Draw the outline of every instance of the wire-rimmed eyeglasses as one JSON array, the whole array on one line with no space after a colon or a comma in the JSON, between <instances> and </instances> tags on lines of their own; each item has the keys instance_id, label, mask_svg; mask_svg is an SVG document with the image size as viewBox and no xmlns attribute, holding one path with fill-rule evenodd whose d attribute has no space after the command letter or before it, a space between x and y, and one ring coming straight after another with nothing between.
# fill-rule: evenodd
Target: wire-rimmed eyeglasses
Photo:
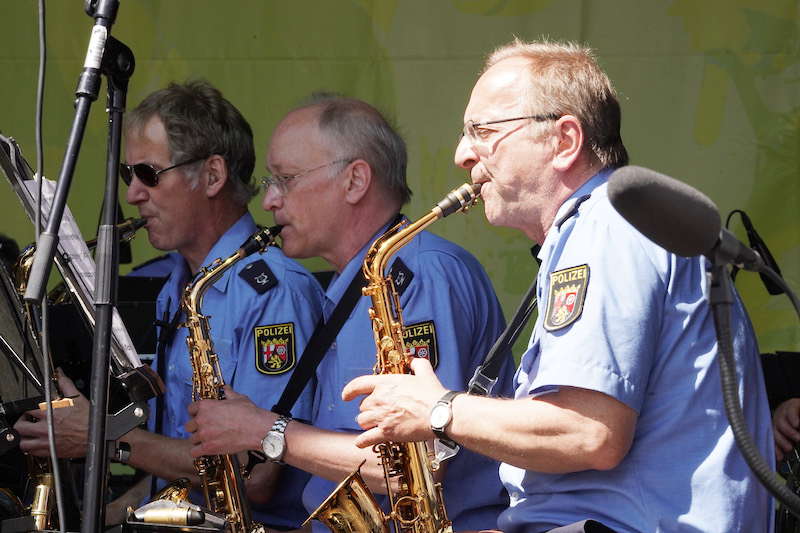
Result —
<instances>
[{"instance_id":1,"label":"wire-rimmed eyeglasses","mask_svg":"<svg viewBox=\"0 0 800 533\"><path fill-rule=\"evenodd\" d=\"M285 194L288 190L288 184L293 180L318 170L337 164L344 163L348 164L355 160L352 158L341 158L321 165L301 171L291 175L283 175L279 174L267 175L261 178L260 182L264 190L267 191L271 186L275 186L278 191L282 194Z\"/></svg>"},{"instance_id":2,"label":"wire-rimmed eyeglasses","mask_svg":"<svg viewBox=\"0 0 800 533\"><path fill-rule=\"evenodd\" d=\"M480 128L483 126L521 120L530 119L539 122L559 119L561 115L553 113L542 114L523 116L518 117L477 122L470 120L465 123L459 137L459 142L464 136L473 144L485 141L492 132L492 130L484 130Z\"/></svg>"}]
</instances>

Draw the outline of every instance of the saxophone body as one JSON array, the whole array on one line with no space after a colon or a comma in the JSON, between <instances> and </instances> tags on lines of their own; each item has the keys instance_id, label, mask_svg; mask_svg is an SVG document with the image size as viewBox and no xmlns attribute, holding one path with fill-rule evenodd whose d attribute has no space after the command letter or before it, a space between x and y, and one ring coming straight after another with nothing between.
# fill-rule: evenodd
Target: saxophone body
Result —
<instances>
[{"instance_id":1,"label":"saxophone body","mask_svg":"<svg viewBox=\"0 0 800 533\"><path fill-rule=\"evenodd\" d=\"M207 399L224 400L224 381L210 334L209 316L203 315L201 311L203 295L221 275L239 261L256 251L262 251L273 242L280 230L279 225L257 232L233 254L224 260L220 258L201 270L186 288L182 296L181 304L187 316L186 327L189 333L186 340L193 371L193 400ZM244 491L244 473L235 455L215 455L199 457L195 461L195 467L200 478L207 509L225 518L230 533L250 533L263 530L263 526L253 522Z\"/></svg>"},{"instance_id":2,"label":"saxophone body","mask_svg":"<svg viewBox=\"0 0 800 533\"><path fill-rule=\"evenodd\" d=\"M373 449L379 456L387 486L390 511L386 514L380 509L357 471L340 484L334 492L310 517L319 520L336 533L355 532L389 532L391 522L395 533L452 533L452 523L447 517L441 484L434 481L432 457L425 442L400 443L389 442L376 445ZM399 223L376 240L366 254L362 269L367 282L362 292L371 298L370 319L372 324L376 349L375 374L410 374L411 356L404 343L403 336L404 324L398 295L390 275L385 274L390 258L420 232L435 221L457 211L465 211L476 202L479 196L480 185L464 184L451 192L427 214L412 224Z\"/></svg>"}]
</instances>

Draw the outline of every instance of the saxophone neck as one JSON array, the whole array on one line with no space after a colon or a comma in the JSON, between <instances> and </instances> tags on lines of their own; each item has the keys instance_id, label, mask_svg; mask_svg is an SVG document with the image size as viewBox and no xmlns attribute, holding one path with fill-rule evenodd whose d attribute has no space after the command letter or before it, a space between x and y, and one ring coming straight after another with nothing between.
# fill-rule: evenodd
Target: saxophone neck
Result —
<instances>
[{"instance_id":1,"label":"saxophone neck","mask_svg":"<svg viewBox=\"0 0 800 533\"><path fill-rule=\"evenodd\" d=\"M439 217L432 211L413 223L401 222L391 228L374 242L367 254L364 261L363 270L366 279L370 282L375 282L383 278L383 273L391 257L410 240Z\"/></svg>"},{"instance_id":2,"label":"saxophone neck","mask_svg":"<svg viewBox=\"0 0 800 533\"><path fill-rule=\"evenodd\" d=\"M479 199L481 184L466 183L452 190L425 215L416 221L408 224L401 222L390 229L373 243L365 258L363 269L365 277L369 282L375 282L382 279L385 268L392 255L428 226L437 220L459 211L466 211Z\"/></svg>"},{"instance_id":3,"label":"saxophone neck","mask_svg":"<svg viewBox=\"0 0 800 533\"><path fill-rule=\"evenodd\" d=\"M201 313L202 298L207 289L212 285L231 267L239 261L257 252L262 252L270 245L274 243L277 236L281 232L282 226L277 225L267 228L261 229L249 237L235 252L225 259L219 258L199 271L185 289L183 296L183 304L188 315L197 315Z\"/></svg>"}]
</instances>

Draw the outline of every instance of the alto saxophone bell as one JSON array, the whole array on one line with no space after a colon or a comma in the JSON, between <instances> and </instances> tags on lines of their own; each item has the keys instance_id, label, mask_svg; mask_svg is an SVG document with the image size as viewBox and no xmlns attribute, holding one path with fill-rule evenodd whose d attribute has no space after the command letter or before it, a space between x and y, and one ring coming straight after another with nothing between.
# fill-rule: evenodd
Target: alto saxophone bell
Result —
<instances>
[{"instance_id":1,"label":"alto saxophone bell","mask_svg":"<svg viewBox=\"0 0 800 533\"><path fill-rule=\"evenodd\" d=\"M318 520L335 533L390 533L381 509L360 473L362 463L358 468L339 484L323 503L308 517L301 527L302 530L313 520Z\"/></svg>"}]
</instances>

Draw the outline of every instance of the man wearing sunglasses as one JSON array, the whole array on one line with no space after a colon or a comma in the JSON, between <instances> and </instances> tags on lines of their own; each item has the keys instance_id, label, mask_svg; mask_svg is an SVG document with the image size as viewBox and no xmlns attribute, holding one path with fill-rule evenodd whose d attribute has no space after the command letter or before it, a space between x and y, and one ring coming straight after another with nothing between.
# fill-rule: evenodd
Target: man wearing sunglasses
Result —
<instances>
[{"instance_id":1,"label":"man wearing sunglasses","mask_svg":"<svg viewBox=\"0 0 800 533\"><path fill-rule=\"evenodd\" d=\"M517 370L515 400L503 400L460 394L451 401L452 415L444 433L463 446L502 461L500 475L511 497L511 506L500 516L499 529L508 533L597 531L638 532L764 532L770 530L770 498L746 464L734 441L723 404L716 337L708 299L707 259L678 257L648 240L615 212L605 193L610 171L628 162L620 134L620 108L610 82L588 49L577 44L515 41L492 54L474 88L464 115L464 134L455 152L455 162L482 186L486 218L491 224L516 228L541 246L537 283L539 312L529 345ZM359 447L389 440L416 441L432 437L431 409L453 387L438 380L425 360L413 361L414 376L362 376L347 385L342 395L349 400L361 398ZM747 423L763 456L772 459L770 420L755 337L741 302L735 299L732 314L739 393Z\"/></svg>"},{"instance_id":2,"label":"man wearing sunglasses","mask_svg":"<svg viewBox=\"0 0 800 533\"><path fill-rule=\"evenodd\" d=\"M186 346L185 316L179 310L182 290L200 268L232 254L258 228L246 207L257 189L250 184L255 161L251 127L235 107L207 82L196 81L171 85L146 97L125 119L125 162L120 167L120 177L128 185L126 198L145 220L149 241L158 250L173 250L172 270L157 299L158 351L154 364L167 385L165 395L154 402L148 431L135 429L122 438L130 446L129 464L152 473L164 482L187 476L199 485L183 426L187 419L186 407L192 400L192 369ZM254 254L233 266L204 295L202 312L210 318L211 334L225 383L250 396L258 405L268 408L277 400L320 316L322 292L312 275L273 246L262 254ZM297 527L307 516L299 503L300 491L308 476L298 470L269 463L256 466L253 481L259 489L247 491L260 504L254 507L254 519L279 530ZM313 387L304 389L295 411L300 419L311 419ZM58 442L60 453L69 456L81 455L85 449L85 436L68 445L66 438ZM58 435L80 435L65 423ZM281 490L270 497L269 490L280 476ZM41 444L23 440L23 451ZM202 496L195 494L194 500L202 504ZM80 424L77 412L70 419ZM47 451L45 442L37 451Z\"/></svg>"},{"instance_id":3,"label":"man wearing sunglasses","mask_svg":"<svg viewBox=\"0 0 800 533\"><path fill-rule=\"evenodd\" d=\"M263 204L284 227L282 234L284 252L291 257L323 257L337 272L327 289L324 311L327 321L355 278L359 281L364 257L371 243L404 217L398 214L412 193L406 183L406 144L374 107L357 100L321 95L306 105L289 113L276 127L268 151ZM440 378L452 388L462 390L503 327L502 314L488 277L474 257L456 245L423 231L393 256L389 268L399 295L406 330L405 345L430 361ZM368 313L370 298L361 295L318 367L313 425L292 421L281 427L285 443L274 457L313 473L302 498L309 513L317 508L339 483L365 461L361 472L374 494L386 494L383 471L373 451L355 448L357 406L341 401L341 389L348 380L372 369L376 362L374 338ZM443 477L444 503L457 531L494 528L498 514L508 503L499 481L496 462L464 450L446 463ZM193 431L194 454L231 453L268 446L277 415L256 407L242 396L222 402L202 401L189 407L195 417L186 427ZM508 353L494 393L510 394L512 362ZM327 531L319 522L314 522L314 531Z\"/></svg>"}]
</instances>

